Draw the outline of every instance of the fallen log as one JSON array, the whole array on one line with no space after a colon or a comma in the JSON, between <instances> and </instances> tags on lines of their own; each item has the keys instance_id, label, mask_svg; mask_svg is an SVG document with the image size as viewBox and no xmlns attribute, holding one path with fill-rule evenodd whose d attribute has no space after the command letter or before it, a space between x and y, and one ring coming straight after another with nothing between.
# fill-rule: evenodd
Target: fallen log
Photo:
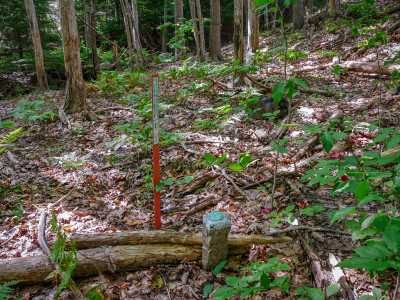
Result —
<instances>
[{"instance_id":1,"label":"fallen log","mask_svg":"<svg viewBox=\"0 0 400 300\"><path fill-rule=\"evenodd\" d=\"M202 253L201 245L195 245L191 246L172 244L158 244L157 247L145 245L133 245L117 246L107 249L110 254L106 254L101 247L79 251L77 256L79 261L77 266L74 270L74 277L87 276L110 271L108 265L114 263L117 271L128 269L140 268L160 264L167 264L178 263L184 259L192 261L201 259ZM22 284L42 282L49 282L46 278L53 270L53 266L50 259L44 255L40 256L0 260L0 284L13 280L23 280Z\"/></svg>"},{"instance_id":2,"label":"fallen log","mask_svg":"<svg viewBox=\"0 0 400 300\"><path fill-rule=\"evenodd\" d=\"M338 65L342 68L346 68L350 71L360 72L367 73L372 73L379 74L381 72L382 75L391 75L394 70L400 70L400 65L392 65L384 66L383 62L378 65L378 63L368 62L363 62L349 61ZM379 71L380 68L380 72Z\"/></svg>"},{"instance_id":3,"label":"fallen log","mask_svg":"<svg viewBox=\"0 0 400 300\"><path fill-rule=\"evenodd\" d=\"M76 249L81 249L92 248L107 245L107 246L126 245L152 244L165 243L191 245L202 245L203 241L202 233L187 233L170 230L141 230L139 231L129 231L113 233L99 234L73 234L70 236L70 240L74 240ZM290 237L264 237L256 235L228 235L228 245L230 246L251 245L249 244L267 245L279 243L286 243L292 240Z\"/></svg>"}]
</instances>

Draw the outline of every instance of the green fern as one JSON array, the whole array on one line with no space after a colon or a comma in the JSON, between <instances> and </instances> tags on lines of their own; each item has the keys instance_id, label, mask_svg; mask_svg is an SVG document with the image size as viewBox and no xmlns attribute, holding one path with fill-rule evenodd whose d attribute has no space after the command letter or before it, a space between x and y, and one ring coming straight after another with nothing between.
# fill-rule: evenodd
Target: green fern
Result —
<instances>
[{"instance_id":1,"label":"green fern","mask_svg":"<svg viewBox=\"0 0 400 300\"><path fill-rule=\"evenodd\" d=\"M5 137L1 139L0 140L0 153L1 153L12 143L20 136L29 132L31 130L25 131L24 132L22 127L13 131Z\"/></svg>"},{"instance_id":2,"label":"green fern","mask_svg":"<svg viewBox=\"0 0 400 300\"><path fill-rule=\"evenodd\" d=\"M14 289L9 287L13 285L14 285L20 282L19 280L16 280L12 281L6 282L2 285L0 285L0 300L5 300L10 296L7 294L11 293ZM23 298L21 297L17 297L19 298L15 298L15 300L18 300Z\"/></svg>"},{"instance_id":3,"label":"green fern","mask_svg":"<svg viewBox=\"0 0 400 300\"><path fill-rule=\"evenodd\" d=\"M62 226L58 225L56 216L55 211L53 211L51 221L50 219L49 224L52 232L56 232L57 238L50 256L53 262L57 263L60 267L60 269L56 270L49 274L46 279L50 279L62 272L65 272L61 282L59 285L55 295L55 297L58 297L62 290L66 288L68 282L72 275L74 270L77 265L78 261L77 256L77 252L73 242L67 252L66 246L67 246L65 233L62 230Z\"/></svg>"}]
</instances>

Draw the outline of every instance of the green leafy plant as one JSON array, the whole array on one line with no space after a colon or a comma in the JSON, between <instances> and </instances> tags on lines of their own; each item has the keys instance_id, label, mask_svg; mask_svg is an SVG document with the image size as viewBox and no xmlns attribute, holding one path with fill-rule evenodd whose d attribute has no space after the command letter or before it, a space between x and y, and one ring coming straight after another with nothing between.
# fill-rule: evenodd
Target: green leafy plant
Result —
<instances>
[{"instance_id":1,"label":"green leafy plant","mask_svg":"<svg viewBox=\"0 0 400 300\"><path fill-rule=\"evenodd\" d=\"M14 119L23 118L26 123L33 122L39 122L43 124L50 121L54 121L58 118L58 114L48 110L43 111L42 109L45 101L41 100L33 101L29 101L25 99L22 99L16 108L10 112L13 115Z\"/></svg>"},{"instance_id":2,"label":"green leafy plant","mask_svg":"<svg viewBox=\"0 0 400 300\"><path fill-rule=\"evenodd\" d=\"M278 287L283 291L290 289L288 284L289 280L286 276L276 277L271 282L270 273L276 273L282 271L286 271L291 269L289 265L285 264L280 264L278 258L269 258L267 263L256 262L247 267L242 268L242 270L250 270L252 274L241 278L234 276L227 276L225 279L227 286L222 287L215 291L212 296L217 298L217 300L229 299L235 295L240 293L241 300L248 295L255 295L258 291L267 290L271 287ZM207 284L204 288L204 294L209 293L210 288ZM222 267L218 266L215 268L222 269ZM214 270L214 274L219 273Z\"/></svg>"},{"instance_id":3,"label":"green leafy plant","mask_svg":"<svg viewBox=\"0 0 400 300\"><path fill-rule=\"evenodd\" d=\"M67 284L73 273L73 271L77 265L78 262L76 249L72 240L71 245L67 250L67 241L66 236L62 229L61 225L58 225L55 211L53 211L51 220L48 222L51 227L51 231L56 233L56 240L53 247L50 257L54 263L60 266L60 269L54 271L49 274L46 279L50 279L60 275L63 272L61 283L60 283L56 292L55 297L58 297L62 290L66 288Z\"/></svg>"},{"instance_id":4,"label":"green leafy plant","mask_svg":"<svg viewBox=\"0 0 400 300\"><path fill-rule=\"evenodd\" d=\"M326 299L324 294L320 288L301 287L303 288L301 288L297 289L295 295L308 295L308 297L304 297L297 300L324 300ZM339 283L337 283L331 285L326 288L326 296L329 297L335 294L340 291L340 287L341 288Z\"/></svg>"},{"instance_id":5,"label":"green leafy plant","mask_svg":"<svg viewBox=\"0 0 400 300\"><path fill-rule=\"evenodd\" d=\"M186 176L184 180L174 180L174 178L169 178L156 184L155 188L156 192L159 192L165 185L169 185L169 186L173 185L174 181L179 185L179 184L188 183L194 179L194 177L192 176Z\"/></svg>"},{"instance_id":6,"label":"green leafy plant","mask_svg":"<svg viewBox=\"0 0 400 300\"><path fill-rule=\"evenodd\" d=\"M15 130L10 133L5 137L1 139L0 140L0 153L1 153L7 149L11 144L17 140L20 136L25 134L31 131L31 130L24 131L22 127Z\"/></svg>"},{"instance_id":7,"label":"green leafy plant","mask_svg":"<svg viewBox=\"0 0 400 300\"><path fill-rule=\"evenodd\" d=\"M9 297L9 295L7 295L13 291L13 287L12 289L11 286L16 284L20 282L20 280L15 280L13 281L6 282L2 285L0 285L0 300L7 300ZM21 296L19 297L13 299L15 300L20 300L24 297Z\"/></svg>"},{"instance_id":8,"label":"green leafy plant","mask_svg":"<svg viewBox=\"0 0 400 300\"><path fill-rule=\"evenodd\" d=\"M270 218L275 218L270 224L270 226L271 228L277 224L281 221L284 221L290 223L288 224L292 224L294 223L296 219L294 216L293 209L294 211L295 206L293 205L291 205L279 213L275 212L273 212L269 213L265 218L267 219Z\"/></svg>"}]
</instances>

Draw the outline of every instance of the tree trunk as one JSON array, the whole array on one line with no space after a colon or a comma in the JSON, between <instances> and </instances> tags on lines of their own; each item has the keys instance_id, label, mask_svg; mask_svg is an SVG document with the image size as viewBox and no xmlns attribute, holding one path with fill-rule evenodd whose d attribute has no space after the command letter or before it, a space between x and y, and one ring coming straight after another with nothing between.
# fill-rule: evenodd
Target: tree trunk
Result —
<instances>
[{"instance_id":1,"label":"tree trunk","mask_svg":"<svg viewBox=\"0 0 400 300\"><path fill-rule=\"evenodd\" d=\"M119 59L117 43L118 42L114 41L113 46L113 57L115 62L116 70L119 72L123 71L122 70L121 64Z\"/></svg>"},{"instance_id":2,"label":"tree trunk","mask_svg":"<svg viewBox=\"0 0 400 300\"><path fill-rule=\"evenodd\" d=\"M265 18L265 29L268 30L269 28L269 19L268 4L266 4L265 11L264 10Z\"/></svg>"},{"instance_id":3,"label":"tree trunk","mask_svg":"<svg viewBox=\"0 0 400 300\"><path fill-rule=\"evenodd\" d=\"M22 59L24 58L22 45L23 41L22 40L21 33L19 30L17 34L17 39L19 43L18 48L19 58Z\"/></svg>"},{"instance_id":4,"label":"tree trunk","mask_svg":"<svg viewBox=\"0 0 400 300\"><path fill-rule=\"evenodd\" d=\"M123 14L125 26L129 52L129 56L130 68L133 73L134 70L133 53L132 48L132 44L131 33L129 24L128 19L126 8L124 2L124 0L120 0L121 6L121 7Z\"/></svg>"},{"instance_id":5,"label":"tree trunk","mask_svg":"<svg viewBox=\"0 0 400 300\"><path fill-rule=\"evenodd\" d=\"M197 15L199 20L200 34L200 61L203 62L205 61L206 50L205 45L204 26L203 16L202 16L200 0L196 0L197 8Z\"/></svg>"},{"instance_id":6,"label":"tree trunk","mask_svg":"<svg viewBox=\"0 0 400 300\"><path fill-rule=\"evenodd\" d=\"M298 0L297 2L293 3L293 29L300 29L303 27L304 23L304 13L303 0Z\"/></svg>"},{"instance_id":7,"label":"tree trunk","mask_svg":"<svg viewBox=\"0 0 400 300\"><path fill-rule=\"evenodd\" d=\"M164 53L165 53L168 51L167 46L167 40L168 30L168 26L165 25L167 23L168 9L168 2L169 1L165 0L164 9L164 25L163 29L162 34L162 48L161 52Z\"/></svg>"},{"instance_id":8,"label":"tree trunk","mask_svg":"<svg viewBox=\"0 0 400 300\"><path fill-rule=\"evenodd\" d=\"M200 58L200 54L201 50L199 32L197 27L196 8L195 0L189 0L190 11L191 13L193 24L193 31L196 47L197 54L197 58ZM203 58L204 60L204 57Z\"/></svg>"},{"instance_id":9,"label":"tree trunk","mask_svg":"<svg viewBox=\"0 0 400 300\"><path fill-rule=\"evenodd\" d=\"M234 3L234 61L239 60L240 64L243 64L244 60L244 56L243 35L243 0L235 0ZM245 85L243 73L239 73L235 72L234 77L234 84L237 86Z\"/></svg>"},{"instance_id":10,"label":"tree trunk","mask_svg":"<svg viewBox=\"0 0 400 300\"><path fill-rule=\"evenodd\" d=\"M289 7L284 7L283 14L283 20L284 24L287 24L292 23L293 19L293 3L291 3Z\"/></svg>"},{"instance_id":11,"label":"tree trunk","mask_svg":"<svg viewBox=\"0 0 400 300\"><path fill-rule=\"evenodd\" d=\"M328 0L328 9L327 11L329 16L334 16L338 12L340 3L340 0Z\"/></svg>"},{"instance_id":12,"label":"tree trunk","mask_svg":"<svg viewBox=\"0 0 400 300\"><path fill-rule=\"evenodd\" d=\"M134 23L134 14L131 8L130 4L128 0L125 0L125 4L127 17L129 30L131 33L132 41L132 45L135 56L135 60L136 68L137 69L139 65L138 58L138 45L136 31Z\"/></svg>"},{"instance_id":13,"label":"tree trunk","mask_svg":"<svg viewBox=\"0 0 400 300\"><path fill-rule=\"evenodd\" d=\"M40 35L33 0L25 0L25 5L27 14L29 21L29 23L32 39L34 49L37 78L38 82L38 86L40 90L48 90L49 88L45 71L44 64L42 48Z\"/></svg>"},{"instance_id":14,"label":"tree trunk","mask_svg":"<svg viewBox=\"0 0 400 300\"><path fill-rule=\"evenodd\" d=\"M210 25L209 48L209 53L211 58L215 60L221 60L223 57L221 51L221 27L220 4L220 0L210 0Z\"/></svg>"},{"instance_id":15,"label":"tree trunk","mask_svg":"<svg viewBox=\"0 0 400 300\"><path fill-rule=\"evenodd\" d=\"M61 27L63 44L67 82L66 91L66 100L64 109L66 112L73 113L79 112L87 110L87 106L85 94L84 83L82 72L81 62L79 48L80 50L79 43L75 9L73 0L60 0Z\"/></svg>"},{"instance_id":16,"label":"tree trunk","mask_svg":"<svg viewBox=\"0 0 400 300\"><path fill-rule=\"evenodd\" d=\"M96 31L92 30L90 30L91 34L92 34L91 39L92 45L92 57L94 72L94 79L97 79L97 73L100 72L99 61L98 57L97 44L97 36ZM91 23L92 28L96 29L96 0L91 0Z\"/></svg>"},{"instance_id":17,"label":"tree trunk","mask_svg":"<svg viewBox=\"0 0 400 300\"><path fill-rule=\"evenodd\" d=\"M84 25L84 37L86 48L86 54L89 58L89 49L92 48L92 38L91 29L85 23ZM91 0L83 0L82 3L84 14L84 21L88 24L90 25L91 23Z\"/></svg>"},{"instance_id":18,"label":"tree trunk","mask_svg":"<svg viewBox=\"0 0 400 300\"><path fill-rule=\"evenodd\" d=\"M182 24L184 20L183 19L183 0L175 0L175 35L176 39L175 43L178 43L183 40L183 36L178 36L177 32L178 30L178 24L181 23ZM178 48L175 48L175 56L179 56L182 52L182 50ZM184 45L181 46L184 47Z\"/></svg>"},{"instance_id":19,"label":"tree trunk","mask_svg":"<svg viewBox=\"0 0 400 300\"><path fill-rule=\"evenodd\" d=\"M313 13L313 0L306 0L306 4L308 16L311 17Z\"/></svg>"},{"instance_id":20,"label":"tree trunk","mask_svg":"<svg viewBox=\"0 0 400 300\"><path fill-rule=\"evenodd\" d=\"M248 2L248 42L247 61L251 60L252 54L252 53L256 53L259 48L259 18L257 18L257 13L255 9L257 9L252 7L256 4L254 0L247 0Z\"/></svg>"}]
</instances>

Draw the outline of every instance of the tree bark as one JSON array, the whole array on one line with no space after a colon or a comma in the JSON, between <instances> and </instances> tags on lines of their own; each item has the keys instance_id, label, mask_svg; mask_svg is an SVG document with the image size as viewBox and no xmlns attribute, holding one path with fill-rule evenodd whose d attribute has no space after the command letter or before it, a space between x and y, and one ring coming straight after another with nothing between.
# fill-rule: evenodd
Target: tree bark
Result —
<instances>
[{"instance_id":1,"label":"tree bark","mask_svg":"<svg viewBox=\"0 0 400 300\"><path fill-rule=\"evenodd\" d=\"M197 11L197 15L199 20L200 34L200 61L203 62L205 61L206 50L205 45L204 26L204 23L202 14L200 0L196 0Z\"/></svg>"},{"instance_id":2,"label":"tree bark","mask_svg":"<svg viewBox=\"0 0 400 300\"><path fill-rule=\"evenodd\" d=\"M327 11L329 16L333 16L338 12L340 4L340 0L329 0L328 3L328 9Z\"/></svg>"},{"instance_id":3,"label":"tree bark","mask_svg":"<svg viewBox=\"0 0 400 300\"><path fill-rule=\"evenodd\" d=\"M259 48L259 19L257 16L256 8L252 8L255 4L255 0L247 0L248 2L248 42L247 61L251 60L252 53L256 53Z\"/></svg>"},{"instance_id":4,"label":"tree bark","mask_svg":"<svg viewBox=\"0 0 400 300\"><path fill-rule=\"evenodd\" d=\"M97 73L100 72L99 61L98 57L97 44L97 36L96 31L92 30L90 30L91 34L92 34L91 39L92 45L92 57L94 72L94 79L97 79ZM96 0L91 0L91 25L95 30L96 26Z\"/></svg>"},{"instance_id":5,"label":"tree bark","mask_svg":"<svg viewBox=\"0 0 400 300\"><path fill-rule=\"evenodd\" d=\"M243 0L235 0L234 3L234 62L238 59L240 64L244 64L244 56L243 33ZM245 85L243 73L239 73L235 72L234 77L234 84L237 86Z\"/></svg>"},{"instance_id":6,"label":"tree bark","mask_svg":"<svg viewBox=\"0 0 400 300\"><path fill-rule=\"evenodd\" d=\"M164 53L165 53L168 51L167 46L167 40L168 30L168 26L165 25L167 23L168 9L168 2L169 1L165 0L164 9L164 25L163 29L162 34L162 48L161 52Z\"/></svg>"},{"instance_id":7,"label":"tree bark","mask_svg":"<svg viewBox=\"0 0 400 300\"><path fill-rule=\"evenodd\" d=\"M192 245L202 245L202 233L187 233L171 231L149 230L140 230L138 231L130 231L102 234L72 234L69 240L74 240L76 249L82 249L98 247L106 245L108 246L125 245L148 244L166 243ZM228 245L233 246L247 245L251 244L264 245L289 242L292 238L288 237L277 237L253 235L228 235Z\"/></svg>"},{"instance_id":8,"label":"tree bark","mask_svg":"<svg viewBox=\"0 0 400 300\"><path fill-rule=\"evenodd\" d=\"M79 48L79 38L77 26L75 9L73 0L60 0L61 27L63 44L67 82L66 91L66 100L64 109L66 112L73 113L79 112L87 110L87 106L85 94L80 55Z\"/></svg>"},{"instance_id":9,"label":"tree bark","mask_svg":"<svg viewBox=\"0 0 400 300\"><path fill-rule=\"evenodd\" d=\"M84 14L84 21L89 25L84 24L84 37L86 48L86 54L89 58L89 50L92 46L92 37L91 30L89 27L90 24L91 26L91 0L83 0L82 3Z\"/></svg>"},{"instance_id":10,"label":"tree bark","mask_svg":"<svg viewBox=\"0 0 400 300\"><path fill-rule=\"evenodd\" d=\"M120 0L122 12L123 12L123 15L126 32L127 39L129 52L129 56L130 68L133 73L134 70L133 54L132 45L131 32L129 28L130 28L128 20L127 11L124 2L124 0Z\"/></svg>"},{"instance_id":11,"label":"tree bark","mask_svg":"<svg viewBox=\"0 0 400 300\"><path fill-rule=\"evenodd\" d=\"M308 17L311 17L313 13L313 0L306 0L306 5L307 9Z\"/></svg>"},{"instance_id":12,"label":"tree bark","mask_svg":"<svg viewBox=\"0 0 400 300\"><path fill-rule=\"evenodd\" d=\"M181 23L182 24L184 20L183 19L183 0L175 0L175 35L176 39L175 43L179 43L183 38L182 36L178 36L178 32L177 34L179 23ZM177 48L175 48L175 56L177 56L181 55L182 51L181 49Z\"/></svg>"},{"instance_id":13,"label":"tree bark","mask_svg":"<svg viewBox=\"0 0 400 300\"><path fill-rule=\"evenodd\" d=\"M44 65L43 54L40 35L33 0L25 0L25 6L29 22L29 25L31 33L34 50L36 70L38 83L38 88L41 90L48 90L49 88L45 71Z\"/></svg>"},{"instance_id":14,"label":"tree bark","mask_svg":"<svg viewBox=\"0 0 400 300\"><path fill-rule=\"evenodd\" d=\"M303 0L298 0L297 2L293 3L293 29L300 29L303 27L304 23L304 13Z\"/></svg>"},{"instance_id":15,"label":"tree bark","mask_svg":"<svg viewBox=\"0 0 400 300\"><path fill-rule=\"evenodd\" d=\"M196 8L195 0L189 0L190 11L191 13L193 24L193 31L196 47L197 54L197 58L200 58L201 60L201 50L199 32L197 27ZM204 57L203 55L203 59L204 61Z\"/></svg>"},{"instance_id":16,"label":"tree bark","mask_svg":"<svg viewBox=\"0 0 400 300\"><path fill-rule=\"evenodd\" d=\"M116 69L118 72L122 72L121 61L120 63L118 52L117 42L115 41L114 40L113 47L113 56L115 63Z\"/></svg>"},{"instance_id":17,"label":"tree bark","mask_svg":"<svg viewBox=\"0 0 400 300\"><path fill-rule=\"evenodd\" d=\"M210 0L210 25L209 48L209 53L211 58L215 60L221 60L223 57L221 51L221 25L220 4L220 0Z\"/></svg>"}]
</instances>

